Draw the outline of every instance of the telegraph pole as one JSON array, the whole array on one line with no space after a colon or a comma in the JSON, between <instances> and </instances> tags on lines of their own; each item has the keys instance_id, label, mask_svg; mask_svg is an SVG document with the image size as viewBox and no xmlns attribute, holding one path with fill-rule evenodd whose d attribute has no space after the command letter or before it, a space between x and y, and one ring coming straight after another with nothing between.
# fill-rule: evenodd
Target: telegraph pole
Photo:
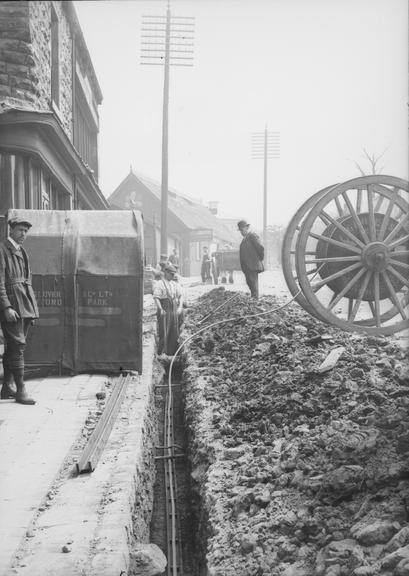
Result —
<instances>
[{"instance_id":1,"label":"telegraph pole","mask_svg":"<svg viewBox=\"0 0 409 576\"><path fill-rule=\"evenodd\" d=\"M266 270L268 265L267 227L267 161L271 158L279 158L280 152L280 133L276 131L268 131L267 124L263 132L255 132L252 136L252 159L264 159L263 196L263 242L265 250L265 264Z\"/></svg>"},{"instance_id":2,"label":"telegraph pole","mask_svg":"<svg viewBox=\"0 0 409 576\"><path fill-rule=\"evenodd\" d=\"M169 123L169 90L170 66L193 66L194 17L172 17L168 1L166 16L143 16L142 29L141 63L147 65L157 65L164 66L162 133L162 165L161 188L161 230L160 253L167 254L168 222L168 169Z\"/></svg>"}]
</instances>

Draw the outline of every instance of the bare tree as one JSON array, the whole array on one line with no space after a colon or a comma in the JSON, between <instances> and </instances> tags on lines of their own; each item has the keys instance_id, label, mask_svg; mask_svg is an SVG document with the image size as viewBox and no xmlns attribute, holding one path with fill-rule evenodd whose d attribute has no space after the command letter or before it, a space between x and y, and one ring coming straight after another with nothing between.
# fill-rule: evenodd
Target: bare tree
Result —
<instances>
[{"instance_id":1,"label":"bare tree","mask_svg":"<svg viewBox=\"0 0 409 576\"><path fill-rule=\"evenodd\" d=\"M369 154L367 150L364 147L363 150L364 156L368 162L369 160L371 171L369 173L373 175L382 173L384 166L380 168L378 167L378 163L384 155L388 149L387 147L380 155L376 155L375 153ZM358 162L354 161L355 166L359 171L362 176L368 175L366 174L368 173L364 171L361 166Z\"/></svg>"}]
</instances>

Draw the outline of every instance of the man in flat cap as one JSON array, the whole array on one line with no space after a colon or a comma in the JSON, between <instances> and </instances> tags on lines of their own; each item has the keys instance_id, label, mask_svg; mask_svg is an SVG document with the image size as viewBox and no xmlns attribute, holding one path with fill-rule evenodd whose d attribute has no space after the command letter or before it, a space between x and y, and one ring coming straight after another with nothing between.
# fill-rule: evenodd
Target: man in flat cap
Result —
<instances>
[{"instance_id":1,"label":"man in flat cap","mask_svg":"<svg viewBox=\"0 0 409 576\"><path fill-rule=\"evenodd\" d=\"M258 299L259 294L258 283L258 274L264 270L263 262L264 256L264 248L260 242L258 235L249 230L250 224L245 220L240 220L238 223L238 228L243 238L243 239L240 245L240 264L246 279L246 281L251 293L251 297Z\"/></svg>"},{"instance_id":2,"label":"man in flat cap","mask_svg":"<svg viewBox=\"0 0 409 576\"><path fill-rule=\"evenodd\" d=\"M38 309L34 293L31 284L31 275L27 253L22 247L31 224L31 223L19 216L8 219L9 235L6 241L0 243L0 322L5 342L5 351L3 357L4 378L1 393L1 399L15 398L17 403L29 405L36 403L27 393L24 382L24 351L29 327L38 316ZM13 390L13 377L17 389Z\"/></svg>"}]
</instances>

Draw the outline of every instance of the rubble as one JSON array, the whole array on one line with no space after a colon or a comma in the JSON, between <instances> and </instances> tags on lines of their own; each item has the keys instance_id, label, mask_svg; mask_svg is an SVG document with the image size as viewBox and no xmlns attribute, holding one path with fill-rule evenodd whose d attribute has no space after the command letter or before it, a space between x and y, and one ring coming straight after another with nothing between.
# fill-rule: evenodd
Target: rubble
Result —
<instances>
[{"instance_id":1,"label":"rubble","mask_svg":"<svg viewBox=\"0 0 409 576\"><path fill-rule=\"evenodd\" d=\"M191 436L193 484L203 503L200 530L203 546L207 546L206 558L208 574L228 576L348 576L409 576L409 464L407 459L409 433L407 351L401 349L392 337L345 333L323 324L307 314L295 304L280 309L283 303L274 297L265 297L256 302L241 294L207 321L215 325L192 338L187 348L187 368L185 373L186 417ZM189 313L186 324L189 335L193 335L201 319L228 298L222 287L206 294ZM336 359L330 370L320 373L319 368L334 350ZM218 323L223 318L235 318L234 322Z\"/></svg>"}]
</instances>

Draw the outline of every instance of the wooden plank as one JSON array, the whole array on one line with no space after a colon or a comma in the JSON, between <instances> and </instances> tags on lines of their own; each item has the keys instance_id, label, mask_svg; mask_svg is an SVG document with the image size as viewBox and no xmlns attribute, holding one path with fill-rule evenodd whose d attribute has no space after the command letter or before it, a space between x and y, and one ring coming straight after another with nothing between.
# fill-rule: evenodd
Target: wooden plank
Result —
<instances>
[{"instance_id":1,"label":"wooden plank","mask_svg":"<svg viewBox=\"0 0 409 576\"><path fill-rule=\"evenodd\" d=\"M339 359L345 350L345 347L337 347L330 352L326 358L318 368L317 371L319 373L323 373L328 371L334 368Z\"/></svg>"},{"instance_id":2,"label":"wooden plank","mask_svg":"<svg viewBox=\"0 0 409 576\"><path fill-rule=\"evenodd\" d=\"M125 377L121 375L118 379L107 402L103 413L88 441L76 466L78 474L86 471L91 472L94 470L107 441L123 399L130 378L130 374Z\"/></svg>"}]
</instances>

